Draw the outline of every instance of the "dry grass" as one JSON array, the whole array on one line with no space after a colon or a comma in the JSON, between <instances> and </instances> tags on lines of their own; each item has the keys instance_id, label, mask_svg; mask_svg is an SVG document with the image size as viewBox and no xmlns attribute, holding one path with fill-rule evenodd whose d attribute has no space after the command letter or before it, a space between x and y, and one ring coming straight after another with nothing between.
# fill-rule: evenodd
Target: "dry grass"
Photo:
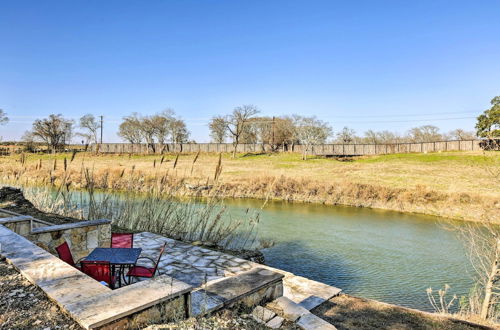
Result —
<instances>
[{"instance_id":1,"label":"dry grass","mask_svg":"<svg viewBox=\"0 0 500 330\"><path fill-rule=\"evenodd\" d=\"M316 315L335 325L338 330L351 329L369 330L374 329L420 329L424 330L431 329L462 329L466 330L479 329L493 329L496 327L492 324L488 324L482 325L470 323L477 320L471 320L465 321L445 315L432 314L362 298L341 294L320 305L312 311Z\"/></svg>"},{"instance_id":2,"label":"dry grass","mask_svg":"<svg viewBox=\"0 0 500 330\"><path fill-rule=\"evenodd\" d=\"M68 180L75 189L81 187L82 177L81 165L93 168L97 179L96 187L117 190L144 190L157 183L157 176L167 176L170 184L185 184L186 189L194 194L206 194L216 177L222 194L228 197L246 197L347 205L388 209L409 212L415 212L467 220L481 220L487 211L500 214L500 190L491 178L491 172L499 169L500 157L499 153L463 152L423 154L401 154L358 158L351 161L340 161L333 159L318 158L302 161L299 154L284 154L240 155L235 159L231 159L229 154L223 154L219 165L219 154L123 155L95 155L79 153L73 162L69 162L70 155L28 155L22 165L20 156L0 157L0 181L9 182L20 179L29 184L47 184L61 182L64 171L64 157L68 158ZM134 187L130 187L128 183L131 177L136 178Z\"/></svg>"}]
</instances>

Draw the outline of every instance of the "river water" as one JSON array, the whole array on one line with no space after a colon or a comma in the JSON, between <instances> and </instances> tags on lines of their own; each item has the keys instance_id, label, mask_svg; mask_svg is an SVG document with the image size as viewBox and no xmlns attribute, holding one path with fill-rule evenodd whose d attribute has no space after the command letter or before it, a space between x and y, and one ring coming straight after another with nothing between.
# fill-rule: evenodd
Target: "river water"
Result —
<instances>
[{"instance_id":1,"label":"river water","mask_svg":"<svg viewBox=\"0 0 500 330\"><path fill-rule=\"evenodd\" d=\"M473 284L473 273L464 248L453 231L448 230L449 224L464 225L460 222L429 216L373 209L301 203L269 202L263 207L263 201L251 199L226 199L227 212L233 217L246 218L247 211L259 213L258 238L274 241L275 246L263 250L268 265L340 288L346 293L427 311L432 311L426 292L426 288L440 289L446 284L451 285L450 294L467 295Z\"/></svg>"},{"instance_id":2,"label":"river water","mask_svg":"<svg viewBox=\"0 0 500 330\"><path fill-rule=\"evenodd\" d=\"M241 199L239 200L226 200L229 212L235 215L243 214L248 208L259 210L261 221L259 225L259 237L272 240L276 243L273 247L264 250L267 264L303 276L341 288L345 293L432 312L426 293L426 288L440 289L447 283L451 286L450 293L460 296L468 293L472 285L472 271L464 249L454 233L446 228L451 221L434 217L372 209L312 204L277 202L269 202L261 209L263 202L258 200ZM459 226L461 222L452 222Z\"/></svg>"}]
</instances>

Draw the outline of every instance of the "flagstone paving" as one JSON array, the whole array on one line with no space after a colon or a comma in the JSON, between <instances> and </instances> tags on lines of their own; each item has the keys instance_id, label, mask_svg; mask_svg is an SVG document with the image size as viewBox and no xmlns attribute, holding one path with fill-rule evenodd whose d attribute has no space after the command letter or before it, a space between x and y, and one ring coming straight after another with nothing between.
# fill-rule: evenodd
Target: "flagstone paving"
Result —
<instances>
[{"instance_id":1,"label":"flagstone paving","mask_svg":"<svg viewBox=\"0 0 500 330\"><path fill-rule=\"evenodd\" d=\"M157 260L159 251L162 245L167 243L167 248L161 259L158 270L160 274L165 274L196 287L200 287L259 267L268 269L285 275L283 280L285 296L301 306L309 310L340 293L340 289L277 269L246 260L224 253L203 248L148 232L143 232L134 235L134 247L142 248L141 256ZM147 259L140 259L137 264L146 265L152 265Z\"/></svg>"}]
</instances>

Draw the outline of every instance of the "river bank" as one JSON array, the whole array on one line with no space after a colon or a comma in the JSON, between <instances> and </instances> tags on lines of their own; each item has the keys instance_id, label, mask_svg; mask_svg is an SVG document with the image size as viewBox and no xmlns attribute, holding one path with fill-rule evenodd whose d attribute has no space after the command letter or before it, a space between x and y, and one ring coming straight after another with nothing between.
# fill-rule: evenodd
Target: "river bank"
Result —
<instances>
[{"instance_id":1,"label":"river bank","mask_svg":"<svg viewBox=\"0 0 500 330\"><path fill-rule=\"evenodd\" d=\"M179 195L207 196L216 192L220 197L237 198L255 198L263 200L278 200L373 208L424 214L470 221L491 221L500 222L500 190L495 178L500 170L500 155L496 153L464 152L447 152L449 153L383 155L356 158L349 161L321 158L302 161L294 154L239 155L235 160L224 154L219 161L218 155L209 154L155 155L94 155L86 153L77 154L39 155L0 157L0 180L10 183L47 184L59 185L64 183L78 189L85 185L83 168L92 169L95 188L117 191L148 191L155 187L175 186Z\"/></svg>"},{"instance_id":2,"label":"river bank","mask_svg":"<svg viewBox=\"0 0 500 330\"><path fill-rule=\"evenodd\" d=\"M317 307L313 312L318 316L333 324L340 329L372 329L376 328L429 329L439 328L446 329L486 329L484 327L444 316L433 315L375 301L359 298L349 295L343 295L333 298ZM75 326L70 320L38 290L25 281L12 267L0 261L0 283L9 283L9 286L4 286L0 303L0 310L5 310L3 322L9 327L23 328L27 319L36 326L33 328L44 328L48 325L56 328L62 324L66 327ZM264 329L264 327L251 319L248 311L225 311L207 318L193 319L173 324L148 327L152 329L166 328L193 329ZM28 308L25 292L35 295L45 309L33 308ZM14 205L10 205L13 211L19 211L18 204L25 211L29 209L28 203L20 198L15 198ZM10 305L17 306L17 315L25 315L21 318L11 315L12 311L8 309ZM45 220L54 221L47 213ZM296 329L291 323L287 329ZM45 316L43 322L38 320ZM12 196L14 194L3 194ZM38 214L43 213L36 210ZM17 278L17 282L12 280Z\"/></svg>"}]
</instances>

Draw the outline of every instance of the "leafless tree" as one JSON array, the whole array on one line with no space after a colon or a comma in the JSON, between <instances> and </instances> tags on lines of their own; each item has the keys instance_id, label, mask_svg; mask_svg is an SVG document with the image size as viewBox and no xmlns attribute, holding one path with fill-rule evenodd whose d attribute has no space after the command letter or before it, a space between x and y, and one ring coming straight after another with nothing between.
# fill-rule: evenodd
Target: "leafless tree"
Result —
<instances>
[{"instance_id":1,"label":"leafless tree","mask_svg":"<svg viewBox=\"0 0 500 330\"><path fill-rule=\"evenodd\" d=\"M65 144L71 140L72 133L73 121L63 118L61 114L56 115L52 114L48 118L39 120L35 120L33 124L32 133L34 137L46 143L49 149L54 152L65 145Z\"/></svg>"},{"instance_id":2,"label":"leafless tree","mask_svg":"<svg viewBox=\"0 0 500 330\"><path fill-rule=\"evenodd\" d=\"M141 121L137 113L134 113L131 115L123 118L123 122L120 124L119 129L118 135L123 139L133 144L138 144L143 141L143 137L141 133Z\"/></svg>"},{"instance_id":3,"label":"leafless tree","mask_svg":"<svg viewBox=\"0 0 500 330\"><path fill-rule=\"evenodd\" d=\"M228 133L227 129L227 125L225 117L221 116L213 116L209 123L210 136L215 143L224 143Z\"/></svg>"},{"instance_id":4,"label":"leafless tree","mask_svg":"<svg viewBox=\"0 0 500 330\"><path fill-rule=\"evenodd\" d=\"M349 128L345 126L341 131L337 133L337 139L340 143L349 144L354 142L356 136L354 130Z\"/></svg>"},{"instance_id":5,"label":"leafless tree","mask_svg":"<svg viewBox=\"0 0 500 330\"><path fill-rule=\"evenodd\" d=\"M435 142L443 139L442 135L439 132L439 128L435 126L431 125L426 125L422 126L413 128L408 131L408 135L409 139L413 142Z\"/></svg>"},{"instance_id":6,"label":"leafless tree","mask_svg":"<svg viewBox=\"0 0 500 330\"><path fill-rule=\"evenodd\" d=\"M25 131L25 132L21 138L21 142L22 140L25 144L27 152L31 152L35 151L35 145L36 139L32 132L30 131Z\"/></svg>"},{"instance_id":7,"label":"leafless tree","mask_svg":"<svg viewBox=\"0 0 500 330\"><path fill-rule=\"evenodd\" d=\"M483 319L498 322L500 315L500 227L498 224L500 221L500 214L497 204L484 207L481 221L458 224L446 224L450 229L457 232L460 240L464 245L475 274L475 284L470 293L467 303L461 306L461 312L467 314L478 315ZM485 161L480 165L481 169L490 174L492 179L500 185L500 159L495 154L489 155L485 154Z\"/></svg>"},{"instance_id":8,"label":"leafless tree","mask_svg":"<svg viewBox=\"0 0 500 330\"><path fill-rule=\"evenodd\" d=\"M471 263L476 274L476 284L469 297L468 312L474 314L479 315L483 320L492 319L497 321L500 314L497 307L500 302L500 229L497 224L493 224L488 218L483 221L485 222L471 223L455 228L458 232L461 239L465 244Z\"/></svg>"},{"instance_id":9,"label":"leafless tree","mask_svg":"<svg viewBox=\"0 0 500 330\"><path fill-rule=\"evenodd\" d=\"M174 117L175 115L174 111L170 109L166 109L160 113L155 115L151 117L150 123L153 125L154 135L156 138L158 143L160 144L161 152L163 152L170 136L171 136L171 131L172 121L176 120Z\"/></svg>"},{"instance_id":10,"label":"leafless tree","mask_svg":"<svg viewBox=\"0 0 500 330\"><path fill-rule=\"evenodd\" d=\"M9 119L3 109L0 109L0 125L6 124L9 120Z\"/></svg>"},{"instance_id":11,"label":"leafless tree","mask_svg":"<svg viewBox=\"0 0 500 330\"><path fill-rule=\"evenodd\" d=\"M77 134L85 139L85 145L92 143L98 144L98 132L101 127L100 122L96 119L94 115L90 114L86 114L80 118L79 123L79 127L85 131L77 133Z\"/></svg>"},{"instance_id":12,"label":"leafless tree","mask_svg":"<svg viewBox=\"0 0 500 330\"><path fill-rule=\"evenodd\" d=\"M156 152L155 141L156 130L155 127L153 118L149 117L142 117L140 120L139 129L142 136L148 146L148 152L150 148L152 152Z\"/></svg>"},{"instance_id":13,"label":"leafless tree","mask_svg":"<svg viewBox=\"0 0 500 330\"><path fill-rule=\"evenodd\" d=\"M476 138L475 133L470 131L466 131L462 129L457 129L450 131L448 134L449 138L455 140L472 140Z\"/></svg>"},{"instance_id":14,"label":"leafless tree","mask_svg":"<svg viewBox=\"0 0 500 330\"><path fill-rule=\"evenodd\" d=\"M298 138L300 142L303 146L303 154L302 156L303 160L307 160L307 154L313 145L325 143L327 139L331 134L332 131L330 126L326 123L313 117L304 117L296 115L294 117L296 129Z\"/></svg>"},{"instance_id":15,"label":"leafless tree","mask_svg":"<svg viewBox=\"0 0 500 330\"><path fill-rule=\"evenodd\" d=\"M244 105L235 108L232 113L225 118L226 127L233 139L233 158L235 158L236 154L237 147L249 129L248 125L250 120L257 114L260 112L255 106L251 105Z\"/></svg>"},{"instance_id":16,"label":"leafless tree","mask_svg":"<svg viewBox=\"0 0 500 330\"><path fill-rule=\"evenodd\" d=\"M172 142L180 145L180 149L181 153L183 148L182 144L187 142L190 134L186 127L185 123L183 120L174 118L170 124L170 129L172 138Z\"/></svg>"}]
</instances>

